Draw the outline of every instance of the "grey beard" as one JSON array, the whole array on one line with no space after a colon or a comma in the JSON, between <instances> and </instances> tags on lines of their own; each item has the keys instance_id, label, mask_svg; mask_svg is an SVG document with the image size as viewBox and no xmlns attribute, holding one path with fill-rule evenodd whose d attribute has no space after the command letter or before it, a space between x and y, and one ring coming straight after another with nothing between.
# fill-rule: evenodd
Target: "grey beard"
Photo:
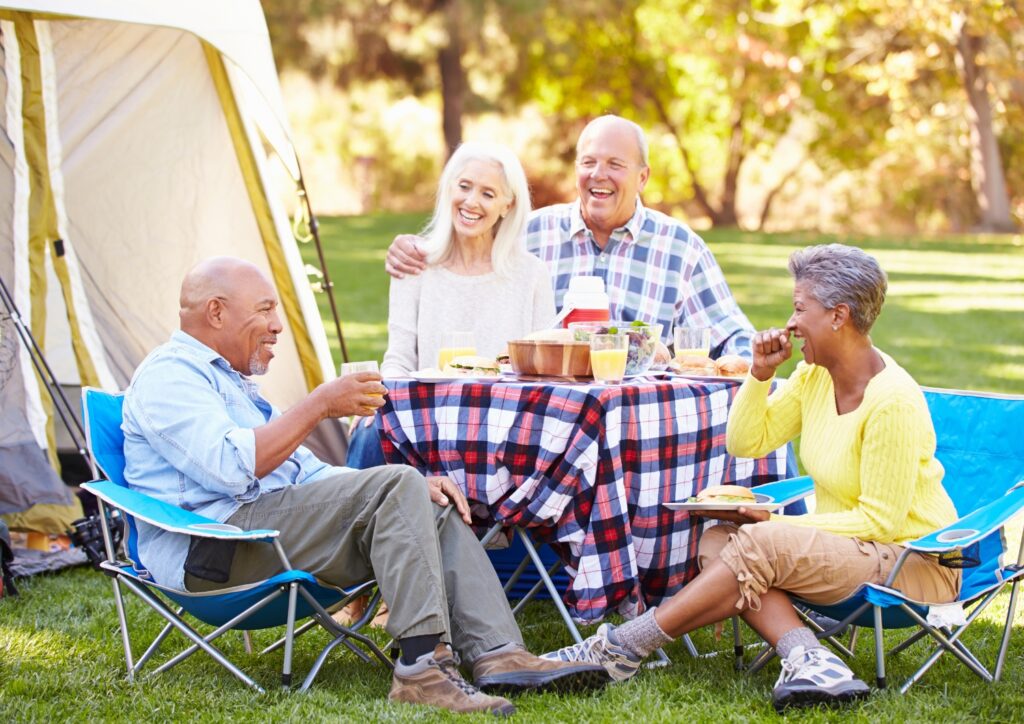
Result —
<instances>
[{"instance_id":1,"label":"grey beard","mask_svg":"<svg viewBox=\"0 0 1024 724\"><path fill-rule=\"evenodd\" d=\"M251 355L249 362L249 376L263 375L267 373L269 365L261 360L259 356L259 350L258 350Z\"/></svg>"}]
</instances>

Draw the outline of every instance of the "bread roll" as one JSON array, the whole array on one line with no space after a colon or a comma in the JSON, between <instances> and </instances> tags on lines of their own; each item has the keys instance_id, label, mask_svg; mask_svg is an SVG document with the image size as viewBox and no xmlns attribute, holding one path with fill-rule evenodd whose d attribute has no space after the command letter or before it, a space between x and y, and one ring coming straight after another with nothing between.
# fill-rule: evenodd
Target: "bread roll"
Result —
<instances>
[{"instance_id":1,"label":"bread roll","mask_svg":"<svg viewBox=\"0 0 1024 724\"><path fill-rule=\"evenodd\" d=\"M738 355L730 354L722 356L715 361L717 374L724 376L737 377L741 377L746 375L750 368L750 363L745 359Z\"/></svg>"},{"instance_id":2,"label":"bread roll","mask_svg":"<svg viewBox=\"0 0 1024 724\"><path fill-rule=\"evenodd\" d=\"M701 355L685 355L674 359L674 365L682 374L712 375L717 374L717 369L715 363L709 357Z\"/></svg>"}]
</instances>

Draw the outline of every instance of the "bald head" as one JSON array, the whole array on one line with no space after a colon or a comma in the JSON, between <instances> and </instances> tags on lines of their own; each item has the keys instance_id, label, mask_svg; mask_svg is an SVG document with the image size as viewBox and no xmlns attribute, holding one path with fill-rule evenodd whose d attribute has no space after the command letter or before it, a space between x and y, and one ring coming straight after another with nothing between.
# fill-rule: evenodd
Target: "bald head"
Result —
<instances>
[{"instance_id":1,"label":"bald head","mask_svg":"<svg viewBox=\"0 0 1024 724\"><path fill-rule=\"evenodd\" d=\"M252 263L233 257L214 257L201 262L191 269L183 280L180 295L180 326L182 330L222 355L235 369L244 374L262 374L273 355L270 350L283 326L277 312L278 301L275 288L263 272Z\"/></svg>"},{"instance_id":2,"label":"bald head","mask_svg":"<svg viewBox=\"0 0 1024 724\"><path fill-rule=\"evenodd\" d=\"M187 322L193 322L203 315L206 304L213 298L229 299L237 295L239 288L246 281L255 278L265 278L260 270L252 263L233 257L222 256L210 258L200 262L187 273L182 283L179 302L183 330Z\"/></svg>"},{"instance_id":3,"label":"bald head","mask_svg":"<svg viewBox=\"0 0 1024 724\"><path fill-rule=\"evenodd\" d=\"M591 121L580 134L577 145L577 156L587 140L595 136L606 134L624 134L629 136L635 141L636 159L640 166L649 167L649 152L646 137L641 127L632 121L615 115L603 115Z\"/></svg>"}]
</instances>

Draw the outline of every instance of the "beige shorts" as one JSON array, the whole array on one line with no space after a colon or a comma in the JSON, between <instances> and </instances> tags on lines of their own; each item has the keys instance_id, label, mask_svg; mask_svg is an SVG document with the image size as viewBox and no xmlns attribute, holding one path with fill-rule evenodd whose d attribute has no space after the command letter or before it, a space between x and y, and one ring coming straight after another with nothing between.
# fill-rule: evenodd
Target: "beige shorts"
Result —
<instances>
[{"instance_id":1,"label":"beige shorts","mask_svg":"<svg viewBox=\"0 0 1024 724\"><path fill-rule=\"evenodd\" d=\"M719 524L705 531L699 544L698 559L701 568L719 557L736 576L739 586L738 610L760 610L760 595L770 589L779 589L812 603L831 604L844 600L865 583L884 584L904 549L901 545L877 543L775 521L746 525ZM911 599L933 603L946 603L958 599L961 571L939 565L937 557L912 552L900 569L893 586Z\"/></svg>"}]
</instances>

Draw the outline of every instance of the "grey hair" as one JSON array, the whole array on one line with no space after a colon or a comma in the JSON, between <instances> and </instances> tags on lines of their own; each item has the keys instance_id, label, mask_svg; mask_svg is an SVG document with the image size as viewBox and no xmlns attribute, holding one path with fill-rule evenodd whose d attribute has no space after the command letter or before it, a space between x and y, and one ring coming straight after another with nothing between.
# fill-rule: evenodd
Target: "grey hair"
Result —
<instances>
[{"instance_id":1,"label":"grey hair","mask_svg":"<svg viewBox=\"0 0 1024 724\"><path fill-rule=\"evenodd\" d=\"M796 282L807 284L807 292L829 310L843 303L849 307L852 321L856 329L863 334L868 333L881 311L887 290L887 277L875 258L857 247L835 243L812 246L793 252L789 259L788 267Z\"/></svg>"},{"instance_id":2,"label":"grey hair","mask_svg":"<svg viewBox=\"0 0 1024 724\"><path fill-rule=\"evenodd\" d=\"M640 156L643 168L649 167L649 146L643 129L636 123L628 119L616 115L608 114L596 118L589 123L580 134L576 148L578 156L580 144L586 134L587 130L596 125L611 122L621 122L626 124L635 135L638 149Z\"/></svg>"},{"instance_id":3,"label":"grey hair","mask_svg":"<svg viewBox=\"0 0 1024 724\"><path fill-rule=\"evenodd\" d=\"M428 264L438 264L448 257L452 250L454 242L451 203L455 182L468 163L474 160L496 163L501 167L504 184L503 194L513 204L505 218L499 218L493 229L492 264L496 274L507 276L513 268L517 257L526 255L525 236L527 222L531 209L528 181L522 165L512 150L500 144L467 141L458 147L447 162L439 181L434 214L422 233L425 239Z\"/></svg>"}]
</instances>

